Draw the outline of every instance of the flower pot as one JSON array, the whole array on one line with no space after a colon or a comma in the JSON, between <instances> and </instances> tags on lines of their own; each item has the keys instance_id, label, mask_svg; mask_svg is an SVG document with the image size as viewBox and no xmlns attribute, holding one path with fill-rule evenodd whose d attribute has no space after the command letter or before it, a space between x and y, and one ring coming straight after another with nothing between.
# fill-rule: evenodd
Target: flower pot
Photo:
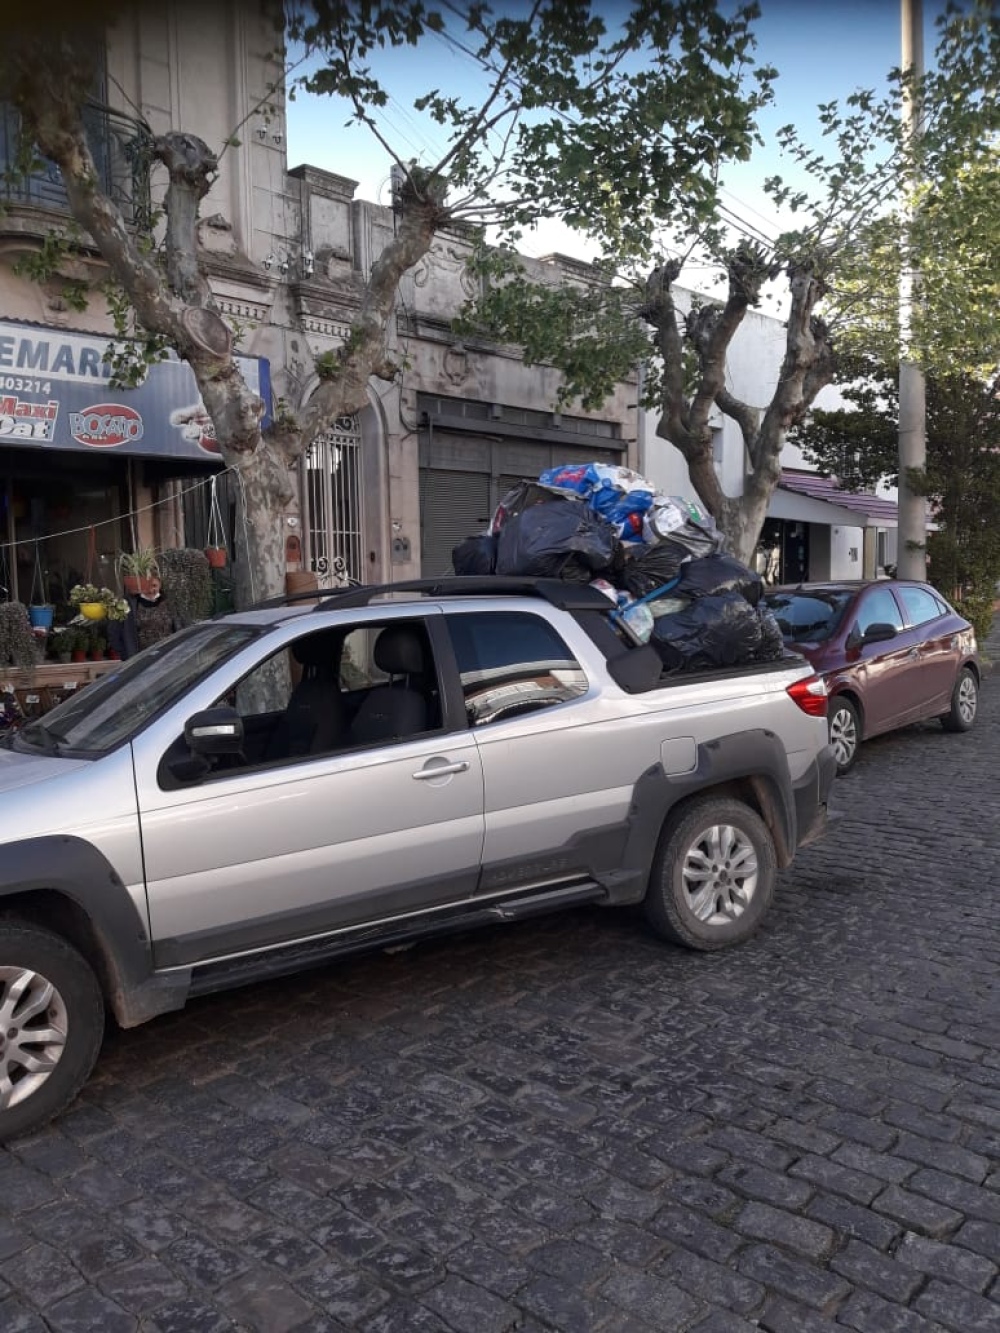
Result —
<instances>
[{"instance_id":1,"label":"flower pot","mask_svg":"<svg viewBox=\"0 0 1000 1333\"><path fill-rule=\"evenodd\" d=\"M71 661L76 662L82 662L86 661L87 653L81 649L74 649L71 654Z\"/></svg>"},{"instance_id":2,"label":"flower pot","mask_svg":"<svg viewBox=\"0 0 1000 1333\"><path fill-rule=\"evenodd\" d=\"M79 610L85 619L96 621L103 620L106 616L106 605L102 602L85 602L80 604Z\"/></svg>"},{"instance_id":3,"label":"flower pot","mask_svg":"<svg viewBox=\"0 0 1000 1333\"><path fill-rule=\"evenodd\" d=\"M124 592L128 595L149 597L154 596L158 579L154 576L124 575L123 580Z\"/></svg>"},{"instance_id":4,"label":"flower pot","mask_svg":"<svg viewBox=\"0 0 1000 1333\"><path fill-rule=\"evenodd\" d=\"M101 661L105 660L105 654L104 650L96 649L92 649L89 654L90 661Z\"/></svg>"},{"instance_id":5,"label":"flower pot","mask_svg":"<svg viewBox=\"0 0 1000 1333\"><path fill-rule=\"evenodd\" d=\"M53 625L54 607L50 605L33 605L28 608L30 622L33 628L48 629Z\"/></svg>"},{"instance_id":6,"label":"flower pot","mask_svg":"<svg viewBox=\"0 0 1000 1333\"><path fill-rule=\"evenodd\" d=\"M227 554L224 547L210 546L205 548L205 554L211 568L216 569L221 569L225 568L227 561Z\"/></svg>"},{"instance_id":7,"label":"flower pot","mask_svg":"<svg viewBox=\"0 0 1000 1333\"><path fill-rule=\"evenodd\" d=\"M57 654L57 659L59 663L66 664L70 663L73 654L67 652Z\"/></svg>"}]
</instances>

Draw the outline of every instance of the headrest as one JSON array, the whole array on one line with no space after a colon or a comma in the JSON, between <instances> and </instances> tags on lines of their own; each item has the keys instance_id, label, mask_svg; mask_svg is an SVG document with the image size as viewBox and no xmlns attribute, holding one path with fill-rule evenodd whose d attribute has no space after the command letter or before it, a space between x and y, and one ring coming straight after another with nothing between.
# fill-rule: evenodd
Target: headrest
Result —
<instances>
[{"instance_id":1,"label":"headrest","mask_svg":"<svg viewBox=\"0 0 1000 1333\"><path fill-rule=\"evenodd\" d=\"M323 630L312 634L295 642L292 647L292 653L296 661L303 666L332 666L336 658L342 633L337 631Z\"/></svg>"},{"instance_id":2,"label":"headrest","mask_svg":"<svg viewBox=\"0 0 1000 1333\"><path fill-rule=\"evenodd\" d=\"M391 625L383 629L376 640L373 652L373 659L376 667L390 675L403 674L421 674L425 668L423 638L419 631L408 625Z\"/></svg>"}]
</instances>

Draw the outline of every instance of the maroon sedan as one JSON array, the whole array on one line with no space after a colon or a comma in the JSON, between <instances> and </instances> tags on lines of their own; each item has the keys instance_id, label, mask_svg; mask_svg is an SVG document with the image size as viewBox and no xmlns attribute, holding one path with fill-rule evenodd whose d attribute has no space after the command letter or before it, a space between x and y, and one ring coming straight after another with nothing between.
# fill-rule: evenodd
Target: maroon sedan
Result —
<instances>
[{"instance_id":1,"label":"maroon sedan","mask_svg":"<svg viewBox=\"0 0 1000 1333\"><path fill-rule=\"evenodd\" d=\"M770 590L763 599L777 620L787 646L805 657L825 679L830 696L829 715L830 738L841 774L854 765L860 740L923 719L939 717L947 731L968 731L975 721L981 675L974 629L929 585L899 580L876 580L802 584Z\"/></svg>"}]
</instances>

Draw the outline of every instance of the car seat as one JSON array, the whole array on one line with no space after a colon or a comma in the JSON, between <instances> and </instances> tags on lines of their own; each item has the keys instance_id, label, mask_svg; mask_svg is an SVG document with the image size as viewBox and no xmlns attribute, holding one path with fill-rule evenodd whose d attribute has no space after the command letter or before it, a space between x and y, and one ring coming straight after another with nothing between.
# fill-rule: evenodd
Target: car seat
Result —
<instances>
[{"instance_id":1,"label":"car seat","mask_svg":"<svg viewBox=\"0 0 1000 1333\"><path fill-rule=\"evenodd\" d=\"M403 677L373 687L363 699L349 730L348 744L362 745L419 734L428 729L428 701L423 688L427 665L424 637L420 630L409 624L386 625L375 641L373 659L375 666L391 677Z\"/></svg>"},{"instance_id":2,"label":"car seat","mask_svg":"<svg viewBox=\"0 0 1000 1333\"><path fill-rule=\"evenodd\" d=\"M340 631L323 630L296 641L292 646L292 655L303 668L301 679L292 691L284 714L278 723L268 745L266 759L272 759L322 753L337 747L342 742L345 731L345 712L337 675L337 663L342 635Z\"/></svg>"}]
</instances>

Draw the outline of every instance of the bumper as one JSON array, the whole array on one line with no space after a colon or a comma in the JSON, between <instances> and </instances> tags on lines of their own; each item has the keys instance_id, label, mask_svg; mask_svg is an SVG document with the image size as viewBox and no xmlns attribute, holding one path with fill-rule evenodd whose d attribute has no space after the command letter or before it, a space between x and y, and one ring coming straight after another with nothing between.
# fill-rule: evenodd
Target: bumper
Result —
<instances>
[{"instance_id":1,"label":"bumper","mask_svg":"<svg viewBox=\"0 0 1000 1333\"><path fill-rule=\"evenodd\" d=\"M837 766L832 746L826 745L813 764L794 789L797 838L797 845L801 847L817 840L825 831L830 817L827 806L829 795L835 779Z\"/></svg>"}]
</instances>

